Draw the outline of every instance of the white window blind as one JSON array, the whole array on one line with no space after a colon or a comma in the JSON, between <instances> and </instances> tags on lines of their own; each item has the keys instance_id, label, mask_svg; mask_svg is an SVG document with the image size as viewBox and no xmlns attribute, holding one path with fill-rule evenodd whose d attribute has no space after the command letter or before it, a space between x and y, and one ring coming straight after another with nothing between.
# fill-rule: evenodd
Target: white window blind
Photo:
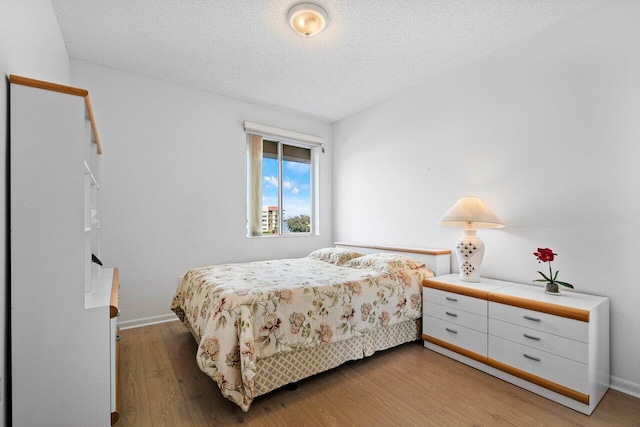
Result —
<instances>
[{"instance_id":1,"label":"white window blind","mask_svg":"<svg viewBox=\"0 0 640 427\"><path fill-rule=\"evenodd\" d=\"M259 135L267 139L272 138L280 140L308 144L308 145L321 146L324 142L324 138L317 136L307 134L289 130L248 121L244 121L244 126L245 132L249 134Z\"/></svg>"}]
</instances>

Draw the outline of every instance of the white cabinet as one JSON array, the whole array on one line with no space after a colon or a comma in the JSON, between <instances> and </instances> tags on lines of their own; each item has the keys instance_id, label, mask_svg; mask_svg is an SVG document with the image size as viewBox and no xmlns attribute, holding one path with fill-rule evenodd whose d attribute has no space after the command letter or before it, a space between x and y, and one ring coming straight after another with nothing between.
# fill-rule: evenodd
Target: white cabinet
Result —
<instances>
[{"instance_id":1,"label":"white cabinet","mask_svg":"<svg viewBox=\"0 0 640 427\"><path fill-rule=\"evenodd\" d=\"M546 295L542 288L482 278L480 283L461 282L455 274L425 280L423 294L423 337L426 347L484 371L584 413L590 415L609 387L609 302L607 298L566 291L559 296Z\"/></svg>"},{"instance_id":2,"label":"white cabinet","mask_svg":"<svg viewBox=\"0 0 640 427\"><path fill-rule=\"evenodd\" d=\"M488 315L487 295L491 291L504 286L503 282L484 279L478 283L471 284L459 280L459 274L439 276L425 280L423 284L423 337L425 347L439 352L488 373L488 366L486 362L488 351L487 319Z\"/></svg>"},{"instance_id":3,"label":"white cabinet","mask_svg":"<svg viewBox=\"0 0 640 427\"><path fill-rule=\"evenodd\" d=\"M489 361L491 374L521 386L586 414L591 414L608 389L610 384L609 325L609 302L607 298L574 292L564 292L559 296L547 295L537 287L519 284L514 284L489 293Z\"/></svg>"},{"instance_id":4,"label":"white cabinet","mask_svg":"<svg viewBox=\"0 0 640 427\"><path fill-rule=\"evenodd\" d=\"M11 411L13 425L84 426L110 425L112 417L115 365L113 361L116 345L112 331L117 310L118 280L117 269L101 267L92 261L92 253L100 259L99 182L99 146L87 91L80 89L10 75L10 164L11 350Z\"/></svg>"}]
</instances>

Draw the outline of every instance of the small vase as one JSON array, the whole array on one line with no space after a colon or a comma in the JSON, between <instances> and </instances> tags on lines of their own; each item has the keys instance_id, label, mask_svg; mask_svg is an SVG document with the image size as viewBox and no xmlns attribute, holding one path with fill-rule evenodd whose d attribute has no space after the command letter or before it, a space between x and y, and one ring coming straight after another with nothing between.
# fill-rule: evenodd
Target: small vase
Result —
<instances>
[{"instance_id":1,"label":"small vase","mask_svg":"<svg viewBox=\"0 0 640 427\"><path fill-rule=\"evenodd\" d=\"M546 283L545 286L545 293L551 295L560 295L559 285L556 283Z\"/></svg>"},{"instance_id":2,"label":"small vase","mask_svg":"<svg viewBox=\"0 0 640 427\"><path fill-rule=\"evenodd\" d=\"M460 269L460 280L467 282L480 282L480 268L485 250L484 242L476 236L476 230L472 229L464 229L464 235L458 239L456 249L456 255Z\"/></svg>"}]
</instances>

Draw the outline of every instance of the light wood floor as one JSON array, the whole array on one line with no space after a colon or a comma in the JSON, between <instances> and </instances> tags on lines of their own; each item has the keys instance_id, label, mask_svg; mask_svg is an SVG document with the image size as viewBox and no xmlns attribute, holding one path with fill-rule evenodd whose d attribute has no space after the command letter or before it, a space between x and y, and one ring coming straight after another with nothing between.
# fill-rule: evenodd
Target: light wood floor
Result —
<instances>
[{"instance_id":1,"label":"light wood floor","mask_svg":"<svg viewBox=\"0 0 640 427\"><path fill-rule=\"evenodd\" d=\"M500 426L640 426L640 400L610 389L593 414L589 417L423 348L420 343L409 343L362 360L348 363L329 372L301 381L295 391L279 389L256 399L247 413L243 413L240 409L222 396L213 381L199 370L195 362L196 345L190 333L178 321L121 331L120 378L122 388L119 427L170 426L174 427L243 425L250 426L433 426L467 425Z\"/></svg>"}]
</instances>

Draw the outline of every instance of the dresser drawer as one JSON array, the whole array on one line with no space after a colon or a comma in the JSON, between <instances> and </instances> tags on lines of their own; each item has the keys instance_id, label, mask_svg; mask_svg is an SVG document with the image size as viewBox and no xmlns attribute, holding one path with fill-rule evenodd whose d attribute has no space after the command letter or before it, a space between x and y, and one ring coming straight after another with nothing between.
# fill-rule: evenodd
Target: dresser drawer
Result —
<instances>
[{"instance_id":1,"label":"dresser drawer","mask_svg":"<svg viewBox=\"0 0 640 427\"><path fill-rule=\"evenodd\" d=\"M492 359L510 366L584 394L589 394L589 382L588 365L539 350L494 336L490 335L488 341L488 358Z\"/></svg>"},{"instance_id":2,"label":"dresser drawer","mask_svg":"<svg viewBox=\"0 0 640 427\"><path fill-rule=\"evenodd\" d=\"M487 316L487 301L482 299L472 297L451 292L425 287L423 290L423 298L424 302L429 302L442 305L447 307L454 308L479 315L485 317Z\"/></svg>"},{"instance_id":3,"label":"dresser drawer","mask_svg":"<svg viewBox=\"0 0 640 427\"><path fill-rule=\"evenodd\" d=\"M430 302L425 302L423 305L423 314L433 317L485 333L487 333L487 318L483 316L458 309Z\"/></svg>"},{"instance_id":4,"label":"dresser drawer","mask_svg":"<svg viewBox=\"0 0 640 427\"><path fill-rule=\"evenodd\" d=\"M494 302L489 302L489 318L501 320L510 323L526 327L531 329L556 335L578 341L588 343L589 331L589 323L527 309Z\"/></svg>"},{"instance_id":5,"label":"dresser drawer","mask_svg":"<svg viewBox=\"0 0 640 427\"><path fill-rule=\"evenodd\" d=\"M483 356L487 356L487 334L459 325L426 315L423 315L423 333L427 335L449 343Z\"/></svg>"},{"instance_id":6,"label":"dresser drawer","mask_svg":"<svg viewBox=\"0 0 640 427\"><path fill-rule=\"evenodd\" d=\"M582 363L588 364L588 344L583 342L570 339L514 324L494 319L489 319L489 334L498 337L566 358Z\"/></svg>"}]
</instances>

